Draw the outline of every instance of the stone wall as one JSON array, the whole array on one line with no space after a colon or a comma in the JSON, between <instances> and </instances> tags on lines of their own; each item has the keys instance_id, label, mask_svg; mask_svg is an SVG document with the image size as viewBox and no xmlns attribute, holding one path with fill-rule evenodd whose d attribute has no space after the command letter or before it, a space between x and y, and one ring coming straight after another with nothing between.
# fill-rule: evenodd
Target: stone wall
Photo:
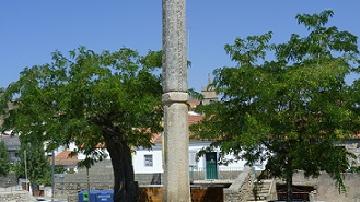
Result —
<instances>
[{"instance_id":1,"label":"stone wall","mask_svg":"<svg viewBox=\"0 0 360 202\"><path fill-rule=\"evenodd\" d=\"M218 173L218 179L225 180L233 180L237 178L243 171L241 170L219 170ZM193 181L200 180L206 180L206 169L202 169L200 170L190 171L190 180L195 180Z\"/></svg>"},{"instance_id":2,"label":"stone wall","mask_svg":"<svg viewBox=\"0 0 360 202\"><path fill-rule=\"evenodd\" d=\"M232 184L228 189L224 189L224 202L245 202L247 198L252 192L252 182L253 178L252 174L251 169L244 169L244 171L234 180Z\"/></svg>"},{"instance_id":3,"label":"stone wall","mask_svg":"<svg viewBox=\"0 0 360 202\"><path fill-rule=\"evenodd\" d=\"M61 199L65 199L71 201L77 201L77 194L79 190L83 190L87 189L86 175L82 173L78 173L80 174L65 175L62 177L56 177L56 181L55 185L56 187L55 192L56 198ZM94 189L112 189L114 184L113 176L112 173L100 174L105 172L100 172L96 174L90 170L90 187ZM145 174L141 175L135 175L135 180L139 181L139 185L150 185L153 178L152 174Z\"/></svg>"},{"instance_id":4,"label":"stone wall","mask_svg":"<svg viewBox=\"0 0 360 202\"><path fill-rule=\"evenodd\" d=\"M61 182L56 182L55 185L56 189L55 190L55 198L64 200L68 200L70 202L77 201L78 193L81 190L86 190L87 188L87 184L86 182L82 180L83 181ZM113 187L113 183L111 182L97 182L91 181L90 186L93 189L112 189Z\"/></svg>"},{"instance_id":5,"label":"stone wall","mask_svg":"<svg viewBox=\"0 0 360 202\"><path fill-rule=\"evenodd\" d=\"M17 182L16 184L16 179L15 175L11 174L7 175L9 176L4 177L0 177L0 188L4 188L16 186Z\"/></svg>"},{"instance_id":6,"label":"stone wall","mask_svg":"<svg viewBox=\"0 0 360 202\"><path fill-rule=\"evenodd\" d=\"M207 188L199 187L191 187L191 201L194 202L223 202L223 188L219 187L211 187ZM139 202L161 202L163 198L163 190L162 186L141 186L139 190ZM65 196L61 199L65 199L69 202L78 202L78 192L75 190L72 191L74 192L70 192ZM56 198L59 198L59 195L57 195Z\"/></svg>"},{"instance_id":7,"label":"stone wall","mask_svg":"<svg viewBox=\"0 0 360 202\"><path fill-rule=\"evenodd\" d=\"M87 188L86 177L86 173L84 168L80 168L78 174L68 174L63 176L59 175L56 178L56 188L55 192L56 198L61 199L72 201L77 201L77 195L78 191ZM90 170L90 187L97 189L112 189L114 180L112 165L110 160L106 160L96 163ZM136 174L135 179L140 186L146 186L151 185L154 181L163 183L163 174ZM239 170L234 170L232 171L219 171L219 179L234 179L243 172ZM195 171L193 176L195 180L204 180L206 174L205 170L203 171Z\"/></svg>"},{"instance_id":8,"label":"stone wall","mask_svg":"<svg viewBox=\"0 0 360 202\"><path fill-rule=\"evenodd\" d=\"M0 192L0 202L35 202L36 200L26 191L14 191L10 192Z\"/></svg>"},{"instance_id":9,"label":"stone wall","mask_svg":"<svg viewBox=\"0 0 360 202\"><path fill-rule=\"evenodd\" d=\"M305 178L302 172L293 175L293 184L295 185L308 186L312 186L317 190L310 194L313 201L340 202L338 201L345 202L360 202L360 174L343 174L344 180L346 187L346 191L340 193L335 181L329 175L324 173L316 178Z\"/></svg>"}]
</instances>

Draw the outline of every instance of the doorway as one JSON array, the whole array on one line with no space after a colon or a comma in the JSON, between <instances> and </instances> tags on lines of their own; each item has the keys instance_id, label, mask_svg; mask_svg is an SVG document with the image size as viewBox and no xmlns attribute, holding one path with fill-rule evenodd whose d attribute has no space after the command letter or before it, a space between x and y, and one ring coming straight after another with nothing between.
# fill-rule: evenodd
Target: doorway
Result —
<instances>
[{"instance_id":1,"label":"doorway","mask_svg":"<svg viewBox=\"0 0 360 202\"><path fill-rule=\"evenodd\" d=\"M209 152L207 153L206 154L206 179L218 179L218 169L217 156L217 152Z\"/></svg>"}]
</instances>

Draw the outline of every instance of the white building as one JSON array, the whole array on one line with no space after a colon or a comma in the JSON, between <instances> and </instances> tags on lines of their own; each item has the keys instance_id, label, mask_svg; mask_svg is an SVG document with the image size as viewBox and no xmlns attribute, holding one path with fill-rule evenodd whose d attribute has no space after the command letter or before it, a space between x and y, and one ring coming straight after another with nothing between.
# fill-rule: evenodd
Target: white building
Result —
<instances>
[{"instance_id":1,"label":"white building","mask_svg":"<svg viewBox=\"0 0 360 202\"><path fill-rule=\"evenodd\" d=\"M237 159L232 155L226 155L222 158L220 158L221 153L219 148L215 148L212 152L205 152L203 155L199 156L199 152L206 149L212 143L209 141L201 141L197 140L191 141L190 139L189 146L189 172L193 171L198 174L198 172L202 172L204 176L201 178L208 179L213 179L224 178L224 176L220 176L222 172L235 172L239 173L244 169L246 162L245 160ZM132 160L134 170L135 174L163 174L163 164L162 143L157 143L150 149L139 147L133 155ZM233 159L234 161L226 165L222 165L220 162L220 159ZM265 167L265 163L254 166L255 170L263 170Z\"/></svg>"},{"instance_id":2,"label":"white building","mask_svg":"<svg viewBox=\"0 0 360 202\"><path fill-rule=\"evenodd\" d=\"M189 145L189 171L199 175L201 173L201 177L195 177L193 178L209 179L228 178L232 171L235 173L231 177L235 177L236 173L240 173L245 167L246 161L235 157L234 155L229 154L221 157L221 153L220 148L214 148L213 151L205 152L206 148L210 146L211 141L194 140L190 140ZM132 148L136 151L132 154L132 162L135 175L136 174L144 175L163 174L164 172L163 167L162 136L158 134L153 137L154 144L151 149L142 147ZM60 152L65 151L78 152L78 147L73 143L72 143L65 147L59 147L56 152L56 157ZM201 115L190 111L189 114L189 125L197 122L202 119ZM104 152L106 155L106 159L111 159L102 143L97 150ZM79 161L84 160L86 156L80 152L76 155ZM265 168L264 164L255 165L255 170L262 170ZM224 165L223 159L232 160L232 162ZM199 155L200 151L203 155Z\"/></svg>"}]
</instances>

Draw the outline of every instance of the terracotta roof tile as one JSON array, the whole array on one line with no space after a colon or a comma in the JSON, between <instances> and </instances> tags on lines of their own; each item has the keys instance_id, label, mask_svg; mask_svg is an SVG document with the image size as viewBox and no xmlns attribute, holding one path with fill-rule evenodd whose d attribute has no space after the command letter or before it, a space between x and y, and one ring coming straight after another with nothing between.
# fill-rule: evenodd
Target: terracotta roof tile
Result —
<instances>
[{"instance_id":1,"label":"terracotta roof tile","mask_svg":"<svg viewBox=\"0 0 360 202\"><path fill-rule=\"evenodd\" d=\"M59 153L55 156L55 165L68 166L75 166L81 161L77 158L78 156L79 155L72 153L74 152L68 151L63 151Z\"/></svg>"},{"instance_id":2,"label":"terracotta roof tile","mask_svg":"<svg viewBox=\"0 0 360 202\"><path fill-rule=\"evenodd\" d=\"M153 135L152 133L151 143L156 144L157 143L161 143L162 141L162 133L154 133Z\"/></svg>"},{"instance_id":3,"label":"terracotta roof tile","mask_svg":"<svg viewBox=\"0 0 360 202\"><path fill-rule=\"evenodd\" d=\"M188 118L188 124L190 125L200 122L203 118L201 115L189 115Z\"/></svg>"}]
</instances>

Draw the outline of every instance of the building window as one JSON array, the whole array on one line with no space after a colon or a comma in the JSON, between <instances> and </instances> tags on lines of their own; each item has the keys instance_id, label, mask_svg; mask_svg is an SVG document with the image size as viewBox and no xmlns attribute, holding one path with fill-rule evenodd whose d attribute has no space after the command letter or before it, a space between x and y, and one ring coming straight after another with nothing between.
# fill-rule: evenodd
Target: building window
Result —
<instances>
[{"instance_id":1,"label":"building window","mask_svg":"<svg viewBox=\"0 0 360 202\"><path fill-rule=\"evenodd\" d=\"M198 166L197 165L197 152L195 151L189 151L189 166L194 167Z\"/></svg>"},{"instance_id":2,"label":"building window","mask_svg":"<svg viewBox=\"0 0 360 202\"><path fill-rule=\"evenodd\" d=\"M147 167L152 167L153 165L153 155L149 154L151 155L144 155L144 166Z\"/></svg>"}]
</instances>

